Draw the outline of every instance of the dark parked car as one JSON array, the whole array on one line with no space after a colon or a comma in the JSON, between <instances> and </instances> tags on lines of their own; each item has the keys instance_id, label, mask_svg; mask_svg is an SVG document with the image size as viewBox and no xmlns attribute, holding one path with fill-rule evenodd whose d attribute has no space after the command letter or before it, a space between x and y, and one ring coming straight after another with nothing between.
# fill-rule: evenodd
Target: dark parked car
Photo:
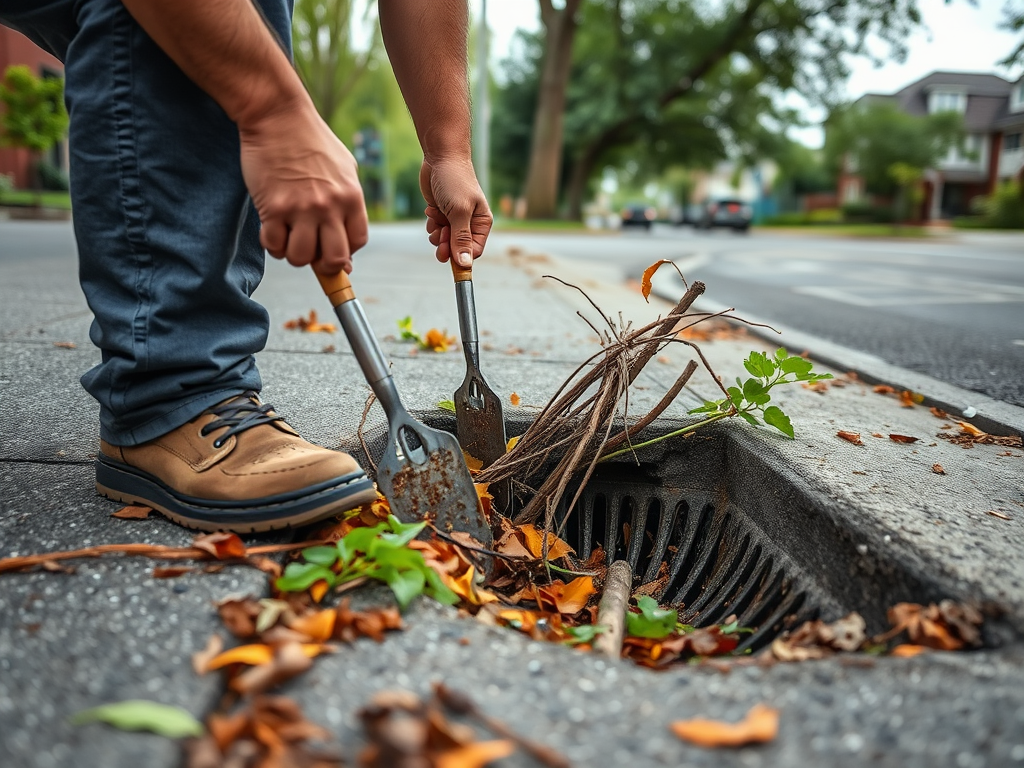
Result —
<instances>
[{"instance_id":1,"label":"dark parked car","mask_svg":"<svg viewBox=\"0 0 1024 768\"><path fill-rule=\"evenodd\" d=\"M640 204L631 204L624 207L621 212L622 225L624 228L630 226L642 226L649 231L654 221L657 217L657 210L652 206Z\"/></svg>"},{"instance_id":2,"label":"dark parked car","mask_svg":"<svg viewBox=\"0 0 1024 768\"><path fill-rule=\"evenodd\" d=\"M697 217L694 223L695 228L708 229L715 227L728 227L741 232L745 232L750 228L753 212L751 203L735 198L711 198L702 203Z\"/></svg>"}]
</instances>

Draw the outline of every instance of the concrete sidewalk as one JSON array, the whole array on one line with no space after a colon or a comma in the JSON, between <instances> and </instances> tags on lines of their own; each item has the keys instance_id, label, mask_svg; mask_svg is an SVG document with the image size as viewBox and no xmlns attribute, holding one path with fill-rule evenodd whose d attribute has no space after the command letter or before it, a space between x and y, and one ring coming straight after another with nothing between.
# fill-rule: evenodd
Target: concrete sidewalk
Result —
<instances>
[{"instance_id":1,"label":"concrete sidewalk","mask_svg":"<svg viewBox=\"0 0 1024 768\"><path fill-rule=\"evenodd\" d=\"M689 666L656 675L626 663L612 663L457 617L455 612L420 599L406 615L409 631L391 634L382 646L363 640L318 663L288 687L310 718L334 730L351 758L361 743L353 713L378 689L400 687L426 692L434 678L471 693L488 713L565 752L576 765L798 765L987 766L1024 762L1024 562L1024 458L1021 451L979 445L968 451L933 437L942 424L923 408L905 409L860 384L820 393L794 386L780 397L798 432L794 441L742 424L728 424L729 432L813 500L818 522L862 555L851 567L904 589L893 568L919 575L923 599L946 596L1000 605L999 649L898 659L831 660L720 672ZM98 725L71 728L66 717L86 707L135 697L176 704L202 717L221 695L215 676L195 677L188 660L221 625L211 603L230 594L265 594L265 576L248 568L156 581L149 560L114 558L79 562L73 575L40 573L0 576L0 766L176 766L181 758L176 744L154 736L121 733ZM77 286L73 254L57 253L5 262L0 251L0 394L6 413L0 448L0 557L111 542L188 544L193 534L160 519L125 521L108 517L119 506L93 495L91 459L96 449L97 408L76 381L99 357L88 341L89 312ZM593 310L576 292L540 277L552 273L583 287L604 311L642 324L671 306L653 299L651 306L609 272L518 249L515 235L499 235L474 273L481 328L486 331L482 370L501 397L516 391L526 406L541 406L568 374L597 348L591 331L574 313ZM369 392L342 336L284 331L283 322L315 308L326 319L330 310L311 275L272 261L258 297L272 313L269 347L259 357L268 400L309 438L333 447L349 443ZM410 314L418 331L442 327L458 335L450 270L433 262L417 226L376 227L355 275L356 290L379 337L397 333L396 320ZM665 728L671 720L700 716L736 720L757 701L782 709L781 736L769 746L729 751L703 750L680 743ZM460 384L465 370L461 353L414 353L409 345L385 340L399 386L410 409L430 412ZM638 415L656 402L690 357L680 346L649 366L629 404ZM742 358L765 343L752 338L702 344L715 370L727 379L742 374ZM716 389L703 372L666 415L666 425ZM919 436L914 446L868 437L874 432ZM835 437L837 429L860 431L868 445L856 447ZM780 526L769 530L783 547L805 533ZM501 764L530 765L521 755ZM852 605L868 614L885 607ZM360 599L388 599L376 590Z\"/></svg>"}]
</instances>

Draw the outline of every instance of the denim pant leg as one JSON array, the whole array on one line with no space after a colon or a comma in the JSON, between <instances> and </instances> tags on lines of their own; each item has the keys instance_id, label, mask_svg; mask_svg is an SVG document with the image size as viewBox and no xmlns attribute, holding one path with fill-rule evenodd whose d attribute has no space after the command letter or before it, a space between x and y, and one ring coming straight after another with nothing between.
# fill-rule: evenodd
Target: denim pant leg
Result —
<instances>
[{"instance_id":1,"label":"denim pant leg","mask_svg":"<svg viewBox=\"0 0 1024 768\"><path fill-rule=\"evenodd\" d=\"M237 129L217 104L180 71L128 14L120 0L81 0L49 4L34 20L30 11L11 24L41 41L67 40L66 50L57 50L66 65L66 96L70 117L70 172L74 223L79 251L81 284L95 318L89 335L102 352L102 362L82 377L83 386L101 403L101 438L115 445L134 445L165 434L228 396L262 388L253 355L264 347L269 329L269 314L250 297L262 278L265 257L258 241L259 223L241 177ZM265 17L283 41L290 42L290 1L266 0L261 4ZM13 0L0 0L0 18ZM67 18L58 17L56 9L65 6ZM58 21L67 26L55 34Z\"/></svg>"}]
</instances>

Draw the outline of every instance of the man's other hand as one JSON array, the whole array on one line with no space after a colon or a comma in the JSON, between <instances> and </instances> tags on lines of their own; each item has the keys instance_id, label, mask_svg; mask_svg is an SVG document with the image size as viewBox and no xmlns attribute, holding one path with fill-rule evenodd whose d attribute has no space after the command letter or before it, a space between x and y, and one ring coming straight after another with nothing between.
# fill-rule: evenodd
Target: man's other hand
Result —
<instances>
[{"instance_id":1,"label":"man's other hand","mask_svg":"<svg viewBox=\"0 0 1024 768\"><path fill-rule=\"evenodd\" d=\"M317 114L309 101L301 101L290 108L285 106L239 127L241 142L241 165L244 178L262 223L260 242L271 255L297 266L312 264L316 272L326 275L352 271L351 254L366 244L368 237L367 213L354 157Z\"/></svg>"},{"instance_id":2,"label":"man's other hand","mask_svg":"<svg viewBox=\"0 0 1024 768\"><path fill-rule=\"evenodd\" d=\"M463 267L471 267L473 259L481 256L492 225L492 214L477 179L471 161L467 158L425 160L421 166L420 187L426 203L427 229L429 241L436 247L436 258L443 263L454 257L455 263Z\"/></svg>"}]
</instances>

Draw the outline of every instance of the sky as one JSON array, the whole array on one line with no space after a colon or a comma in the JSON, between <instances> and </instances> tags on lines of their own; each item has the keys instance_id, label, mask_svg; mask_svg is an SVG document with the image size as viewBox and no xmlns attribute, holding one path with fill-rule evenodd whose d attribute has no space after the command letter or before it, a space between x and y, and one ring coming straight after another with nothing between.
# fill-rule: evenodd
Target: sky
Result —
<instances>
[{"instance_id":1,"label":"sky","mask_svg":"<svg viewBox=\"0 0 1024 768\"><path fill-rule=\"evenodd\" d=\"M992 72L1014 80L1022 74L1020 67L1012 71L997 67L996 63L1014 48L1015 35L998 27L1006 0L976 0L974 6L966 0L918 0L925 26L908 39L908 55L904 63L888 62L877 69L868 58L859 57L850 59L851 76L846 86L847 95L853 100L867 92L892 92L936 70ZM536 30L540 26L537 0L487 0L488 23L492 33L491 54L492 67L508 55L516 29ZM792 137L812 147L820 147L824 139L820 126L790 130ZM802 108L805 120L818 122L825 116L818 110L808 107L798 95L792 95L787 102ZM474 13L479 14L481 0L473 0Z\"/></svg>"}]
</instances>

